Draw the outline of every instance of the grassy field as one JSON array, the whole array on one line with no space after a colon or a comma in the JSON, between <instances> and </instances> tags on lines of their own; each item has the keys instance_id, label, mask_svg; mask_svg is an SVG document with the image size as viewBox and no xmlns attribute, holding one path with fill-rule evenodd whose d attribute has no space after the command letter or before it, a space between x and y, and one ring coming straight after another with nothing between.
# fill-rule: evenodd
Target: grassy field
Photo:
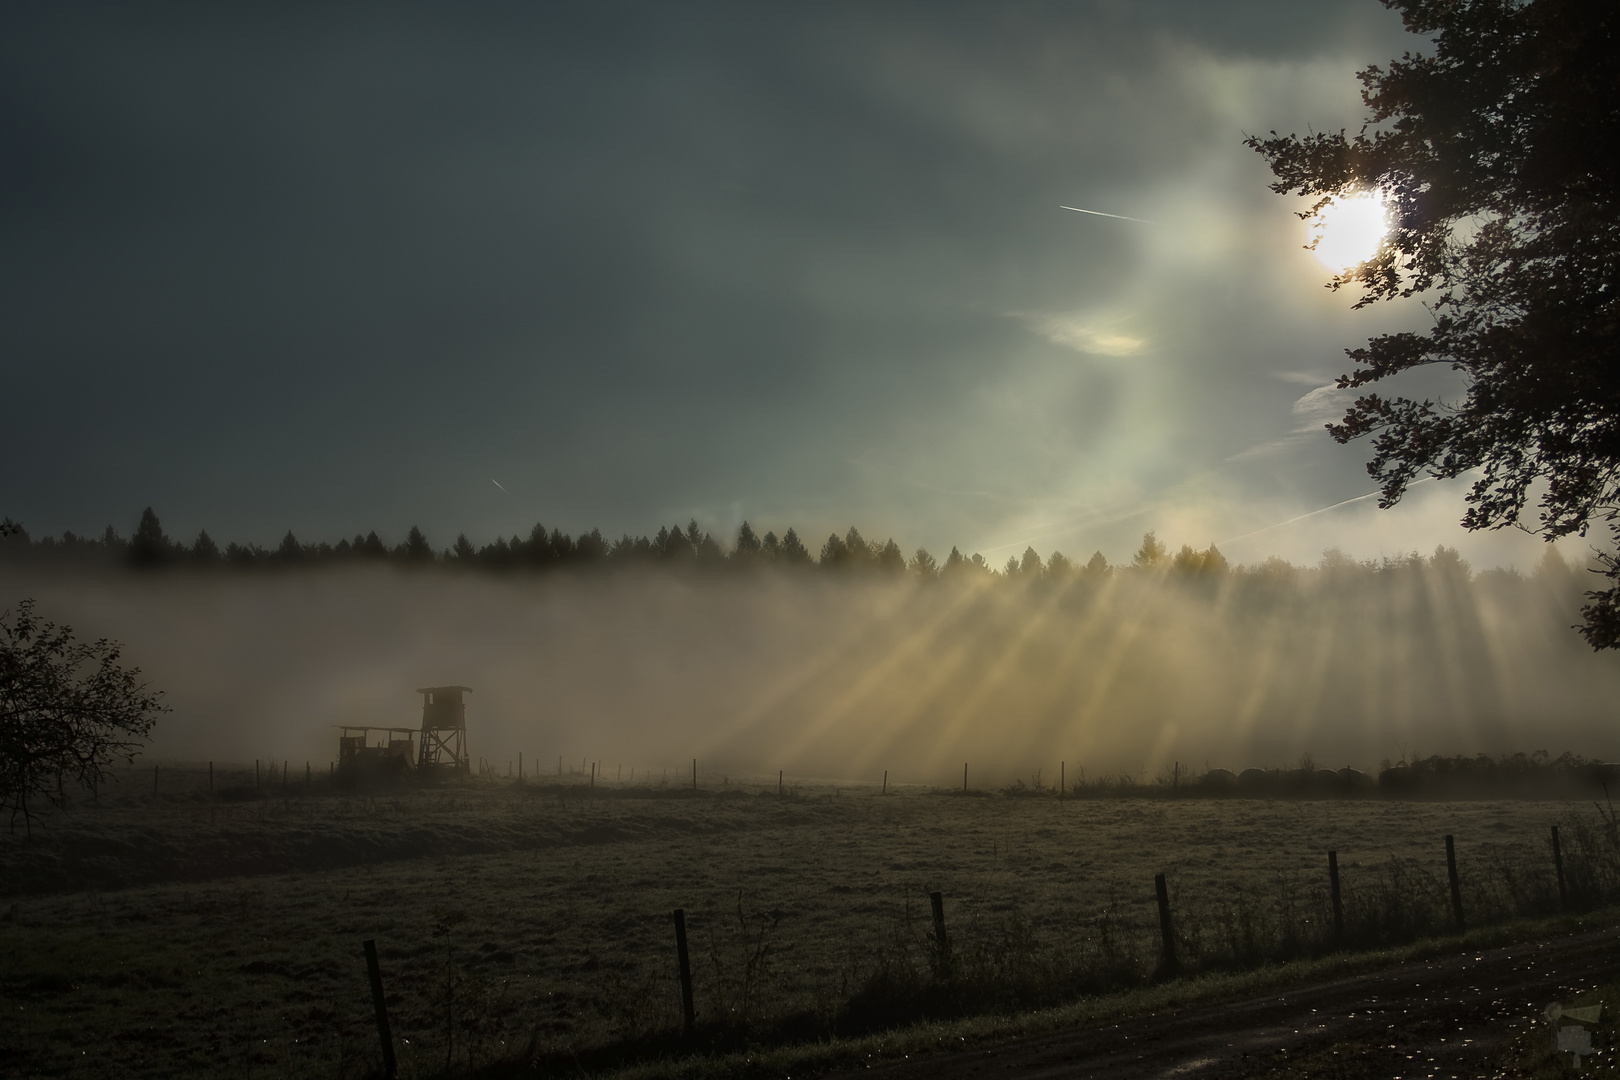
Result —
<instances>
[{"instance_id":1,"label":"grassy field","mask_svg":"<svg viewBox=\"0 0 1620 1080\"><path fill-rule=\"evenodd\" d=\"M1360 944L1398 943L1450 928L1443 836L1454 833L1470 922L1552 909L1556 896L1547 827L1562 825L1572 888L1605 888L1591 854L1609 839L1591 804L1017 798L851 788L734 784L702 790L489 782L360 798L314 784L254 790L250 770L220 771L211 797L199 771L174 769L154 799L150 771L128 775L115 794L57 817L31 844L12 837L0 849L0 993L11 1020L0 1032L0 1069L19 1075L104 1075L359 1076L378 1056L360 941L377 939L403 1076L425 1076L527 1054L605 1064L657 1053L681 1023L670 910L685 908L691 935L698 1017L710 1042L789 1039L871 1030L929 1015L1014 1009L1146 981L1159 957L1153 874L1168 874L1181 958L1190 971L1233 968L1320 951L1328 937L1326 850L1339 852L1349 934ZM944 892L956 991L941 995L926 894Z\"/></svg>"}]
</instances>

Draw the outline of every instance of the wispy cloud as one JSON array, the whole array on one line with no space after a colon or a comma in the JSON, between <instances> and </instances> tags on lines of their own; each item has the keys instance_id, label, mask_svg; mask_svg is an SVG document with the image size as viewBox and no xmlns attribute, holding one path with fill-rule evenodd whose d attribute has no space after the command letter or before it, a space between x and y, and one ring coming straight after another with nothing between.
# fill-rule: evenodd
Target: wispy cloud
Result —
<instances>
[{"instance_id":1,"label":"wispy cloud","mask_svg":"<svg viewBox=\"0 0 1620 1080\"><path fill-rule=\"evenodd\" d=\"M1086 354L1110 356L1126 356L1138 354L1148 343L1146 338L1122 331L1106 324L1075 315L1022 312L1010 312L1011 316L1020 320L1031 330L1055 344Z\"/></svg>"},{"instance_id":2,"label":"wispy cloud","mask_svg":"<svg viewBox=\"0 0 1620 1080\"><path fill-rule=\"evenodd\" d=\"M1292 403L1291 412L1296 421L1295 425L1286 435L1253 445L1226 458L1226 462L1237 462L1257 459L1288 449L1321 434L1325 425L1343 418L1351 392L1339 390L1333 382L1316 386ZM1279 377L1291 382L1316 382L1318 377L1295 373L1279 373Z\"/></svg>"}]
</instances>

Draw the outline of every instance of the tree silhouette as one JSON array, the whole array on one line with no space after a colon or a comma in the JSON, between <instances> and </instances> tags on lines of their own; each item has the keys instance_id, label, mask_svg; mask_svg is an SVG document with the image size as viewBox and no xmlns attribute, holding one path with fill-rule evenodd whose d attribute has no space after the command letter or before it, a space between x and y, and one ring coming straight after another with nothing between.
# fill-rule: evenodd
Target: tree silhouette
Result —
<instances>
[{"instance_id":1,"label":"tree silhouette","mask_svg":"<svg viewBox=\"0 0 1620 1080\"><path fill-rule=\"evenodd\" d=\"M13 833L20 817L30 838L41 804L60 806L69 796L68 784L95 789L109 777L109 767L115 759L131 760L162 713L169 711L139 678L140 670L120 667L120 645L103 639L92 643L75 642L71 628L44 621L35 616L32 600L23 600L14 613L0 614L0 808L10 811Z\"/></svg>"},{"instance_id":2,"label":"tree silhouette","mask_svg":"<svg viewBox=\"0 0 1620 1080\"><path fill-rule=\"evenodd\" d=\"M412 525L402 546L402 553L408 559L414 562L427 562L434 560L434 552L426 537L417 526Z\"/></svg>"},{"instance_id":3,"label":"tree silhouette","mask_svg":"<svg viewBox=\"0 0 1620 1080\"><path fill-rule=\"evenodd\" d=\"M907 561L898 544L890 537L875 554L875 566L881 572L896 576L903 575L907 568Z\"/></svg>"},{"instance_id":4,"label":"tree silhouette","mask_svg":"<svg viewBox=\"0 0 1620 1080\"><path fill-rule=\"evenodd\" d=\"M1032 546L1027 546L1017 570L1025 577L1033 578L1041 575L1043 568L1041 557L1036 553Z\"/></svg>"},{"instance_id":5,"label":"tree silhouette","mask_svg":"<svg viewBox=\"0 0 1620 1080\"><path fill-rule=\"evenodd\" d=\"M1164 544L1158 540L1154 532L1150 531L1144 534L1141 546L1133 557L1133 565L1140 569L1158 569L1164 564L1167 554L1167 550Z\"/></svg>"},{"instance_id":6,"label":"tree silhouette","mask_svg":"<svg viewBox=\"0 0 1620 1080\"><path fill-rule=\"evenodd\" d=\"M795 530L790 527L781 539L779 562L785 565L792 566L802 566L809 565L812 560L811 555L798 536Z\"/></svg>"},{"instance_id":7,"label":"tree silhouette","mask_svg":"<svg viewBox=\"0 0 1620 1080\"><path fill-rule=\"evenodd\" d=\"M1389 236L1374 257L1331 282L1361 288L1356 307L1423 293L1434 318L1429 331L1383 334L1348 353L1355 367L1337 383L1341 389L1362 389L1426 365L1448 365L1466 376L1461 401L1450 404L1365 392L1329 432L1340 442L1371 437L1369 472L1381 485L1381 507L1395 504L1420 472L1447 479L1475 472L1462 524L1473 530L1522 525L1549 540L1585 532L1595 519L1620 538L1620 37L1615 6L1602 0L1384 0L1400 11L1408 31L1433 37L1433 51L1360 72L1368 114L1360 132L1248 139L1278 176L1272 190L1317 197L1318 209L1341 192L1381 191L1392 220ZM1583 632L1595 649L1620 646L1620 583L1590 595ZM1620 582L1620 563L1611 552L1600 557L1610 582Z\"/></svg>"},{"instance_id":8,"label":"tree silhouette","mask_svg":"<svg viewBox=\"0 0 1620 1080\"><path fill-rule=\"evenodd\" d=\"M754 532L749 523L745 519L739 528L732 556L735 561L742 563L748 563L757 560L761 553L762 545L760 540Z\"/></svg>"},{"instance_id":9,"label":"tree silhouette","mask_svg":"<svg viewBox=\"0 0 1620 1080\"><path fill-rule=\"evenodd\" d=\"M919 546L914 553L910 562L910 571L921 580L931 581L939 576L939 568L935 560L925 548Z\"/></svg>"},{"instance_id":10,"label":"tree silhouette","mask_svg":"<svg viewBox=\"0 0 1620 1080\"><path fill-rule=\"evenodd\" d=\"M221 552L214 540L210 537L206 530L201 530L190 548L190 556L192 560L199 563L210 564L217 563L221 558Z\"/></svg>"},{"instance_id":11,"label":"tree silhouette","mask_svg":"<svg viewBox=\"0 0 1620 1080\"><path fill-rule=\"evenodd\" d=\"M700 529L694 519L690 521L687 530L687 537L699 562L712 567L724 561L724 555L718 544L709 533Z\"/></svg>"},{"instance_id":12,"label":"tree silhouette","mask_svg":"<svg viewBox=\"0 0 1620 1080\"><path fill-rule=\"evenodd\" d=\"M171 560L176 546L164 532L152 507L147 507L143 512L128 549L129 558L133 564L140 566L155 566L165 564Z\"/></svg>"},{"instance_id":13,"label":"tree silhouette","mask_svg":"<svg viewBox=\"0 0 1620 1080\"><path fill-rule=\"evenodd\" d=\"M599 530L594 528L588 533L581 534L573 543L573 556L576 561L583 562L591 562L605 558L609 555L609 546L602 536Z\"/></svg>"},{"instance_id":14,"label":"tree silhouette","mask_svg":"<svg viewBox=\"0 0 1620 1080\"><path fill-rule=\"evenodd\" d=\"M849 547L843 539L833 532L823 545L819 556L818 565L823 568L830 569L841 569L847 566L850 561Z\"/></svg>"},{"instance_id":15,"label":"tree silhouette","mask_svg":"<svg viewBox=\"0 0 1620 1080\"><path fill-rule=\"evenodd\" d=\"M303 560L305 553L304 549L290 529L285 535L276 550L275 557L279 560L285 562L299 562Z\"/></svg>"},{"instance_id":16,"label":"tree silhouette","mask_svg":"<svg viewBox=\"0 0 1620 1080\"><path fill-rule=\"evenodd\" d=\"M672 561L689 561L696 553L680 527L671 528L661 528L653 545L662 559Z\"/></svg>"}]
</instances>

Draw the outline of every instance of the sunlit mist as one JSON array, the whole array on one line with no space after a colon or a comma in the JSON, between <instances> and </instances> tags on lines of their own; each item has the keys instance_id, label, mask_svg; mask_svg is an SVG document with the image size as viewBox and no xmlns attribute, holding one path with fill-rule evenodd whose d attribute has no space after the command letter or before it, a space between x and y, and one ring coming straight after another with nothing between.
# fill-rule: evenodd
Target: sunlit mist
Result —
<instances>
[{"instance_id":1,"label":"sunlit mist","mask_svg":"<svg viewBox=\"0 0 1620 1080\"><path fill-rule=\"evenodd\" d=\"M939 580L811 570L705 575L643 569L575 577L360 570L236 576L50 575L30 582L41 606L76 626L118 638L174 705L151 752L190 760L280 758L324 763L336 756L335 724L409 724L420 709L416 686L471 685L468 718L472 754L493 761L599 761L640 778L702 766L734 776L759 774L960 784L963 762L987 785L1081 770L1150 779L1171 767L1286 766L1308 753L1321 765L1368 767L1413 754L1550 750L1613 757L1611 709L1620 673L1570 630L1582 601L1580 576L1551 554L1534 574L1471 571L1453 552L1367 564L1334 555L1312 569L1280 562L1213 572L1165 567L1079 571L1066 561L1001 575L982 570Z\"/></svg>"}]
</instances>

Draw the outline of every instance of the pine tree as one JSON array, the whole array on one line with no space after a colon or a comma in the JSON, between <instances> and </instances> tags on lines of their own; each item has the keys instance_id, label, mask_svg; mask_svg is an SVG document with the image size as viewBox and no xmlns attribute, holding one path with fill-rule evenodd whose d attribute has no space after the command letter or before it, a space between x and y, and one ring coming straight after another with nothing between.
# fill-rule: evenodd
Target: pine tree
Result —
<instances>
[{"instance_id":1,"label":"pine tree","mask_svg":"<svg viewBox=\"0 0 1620 1080\"><path fill-rule=\"evenodd\" d=\"M897 576L902 575L906 572L907 564L903 553L896 542L891 537L877 553L875 559L876 566L879 571Z\"/></svg>"},{"instance_id":2,"label":"pine tree","mask_svg":"<svg viewBox=\"0 0 1620 1080\"><path fill-rule=\"evenodd\" d=\"M794 529L790 527L783 536L781 542L779 560L782 564L792 566L802 566L809 565L812 561L811 555L802 542Z\"/></svg>"},{"instance_id":3,"label":"pine tree","mask_svg":"<svg viewBox=\"0 0 1620 1080\"><path fill-rule=\"evenodd\" d=\"M925 548L920 547L915 551L910 563L910 571L921 580L931 581L939 577L939 569L935 560Z\"/></svg>"},{"instance_id":4,"label":"pine tree","mask_svg":"<svg viewBox=\"0 0 1620 1080\"><path fill-rule=\"evenodd\" d=\"M761 552L762 544L748 522L744 520L739 528L732 557L736 561L742 563L749 563L758 558Z\"/></svg>"},{"instance_id":5,"label":"pine tree","mask_svg":"<svg viewBox=\"0 0 1620 1080\"><path fill-rule=\"evenodd\" d=\"M158 566L169 561L176 547L164 532L158 519L151 507L147 507L143 512L129 547L129 557L132 563L141 566Z\"/></svg>"},{"instance_id":6,"label":"pine tree","mask_svg":"<svg viewBox=\"0 0 1620 1080\"><path fill-rule=\"evenodd\" d=\"M411 561L420 562L431 562L434 558L434 552L426 537L416 525L412 525L402 546L404 556Z\"/></svg>"},{"instance_id":7,"label":"pine tree","mask_svg":"<svg viewBox=\"0 0 1620 1080\"><path fill-rule=\"evenodd\" d=\"M283 538L275 553L277 559L286 562L299 562L304 558L304 549L290 529Z\"/></svg>"},{"instance_id":8,"label":"pine tree","mask_svg":"<svg viewBox=\"0 0 1620 1080\"><path fill-rule=\"evenodd\" d=\"M190 556L195 562L211 564L218 562L221 558L221 553L217 545L204 529L198 535L190 549Z\"/></svg>"}]
</instances>

